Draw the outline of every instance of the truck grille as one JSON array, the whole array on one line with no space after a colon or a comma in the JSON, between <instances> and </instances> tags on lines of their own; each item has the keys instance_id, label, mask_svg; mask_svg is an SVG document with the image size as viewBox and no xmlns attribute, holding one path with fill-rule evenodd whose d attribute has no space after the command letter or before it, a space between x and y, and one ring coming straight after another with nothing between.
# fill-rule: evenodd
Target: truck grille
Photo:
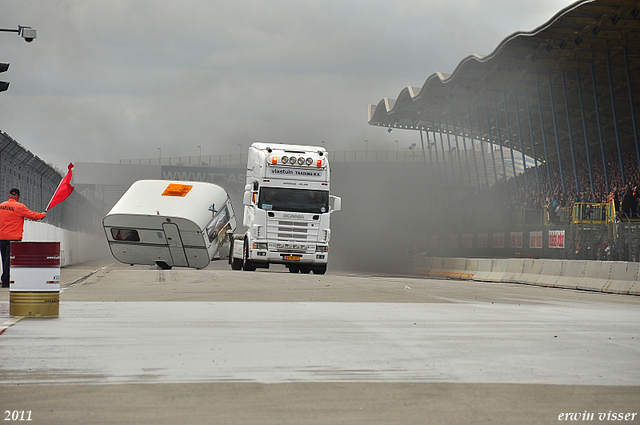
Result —
<instances>
[{"instance_id":1,"label":"truck grille","mask_svg":"<svg viewBox=\"0 0 640 425\"><path fill-rule=\"evenodd\" d=\"M315 244L318 240L319 230L319 222L316 220L312 221L294 220L282 220L274 218L267 221L267 238L272 241L283 242L283 244L278 244L277 251L291 251L293 246L289 243L285 250L285 242L297 242L306 246L302 250L301 246L295 247L302 251L315 250Z\"/></svg>"}]
</instances>

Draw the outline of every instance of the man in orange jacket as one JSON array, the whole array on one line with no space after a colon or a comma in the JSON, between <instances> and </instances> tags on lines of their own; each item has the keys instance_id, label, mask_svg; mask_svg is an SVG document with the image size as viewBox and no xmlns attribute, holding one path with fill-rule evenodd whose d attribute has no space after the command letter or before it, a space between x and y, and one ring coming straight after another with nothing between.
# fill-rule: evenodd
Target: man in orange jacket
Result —
<instances>
[{"instance_id":1,"label":"man in orange jacket","mask_svg":"<svg viewBox=\"0 0 640 425\"><path fill-rule=\"evenodd\" d=\"M46 212L40 213L29 210L25 205L19 202L20 192L18 189L14 188L9 191L9 200L0 204L0 248L2 259L3 270L1 279L2 283L2 287L9 287L10 279L10 247L11 241L21 241L23 236L24 219L27 218L35 221L43 219L47 215Z\"/></svg>"}]
</instances>

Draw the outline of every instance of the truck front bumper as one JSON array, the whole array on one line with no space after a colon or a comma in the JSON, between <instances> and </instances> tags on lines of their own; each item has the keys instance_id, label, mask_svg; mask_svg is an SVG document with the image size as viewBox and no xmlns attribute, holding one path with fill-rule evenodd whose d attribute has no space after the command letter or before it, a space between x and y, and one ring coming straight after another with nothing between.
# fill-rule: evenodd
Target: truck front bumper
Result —
<instances>
[{"instance_id":1,"label":"truck front bumper","mask_svg":"<svg viewBox=\"0 0 640 425\"><path fill-rule=\"evenodd\" d=\"M315 265L320 265L327 264L328 260L328 252L300 253L289 253L277 252L262 250L252 250L250 260L257 262L266 262L276 264L292 264Z\"/></svg>"}]
</instances>

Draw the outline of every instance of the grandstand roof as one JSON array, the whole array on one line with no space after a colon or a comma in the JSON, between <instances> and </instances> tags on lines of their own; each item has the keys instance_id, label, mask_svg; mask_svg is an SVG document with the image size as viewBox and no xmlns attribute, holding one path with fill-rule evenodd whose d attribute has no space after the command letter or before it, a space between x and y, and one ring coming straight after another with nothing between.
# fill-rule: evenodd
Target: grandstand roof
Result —
<instances>
[{"instance_id":1,"label":"grandstand roof","mask_svg":"<svg viewBox=\"0 0 640 425\"><path fill-rule=\"evenodd\" d=\"M395 99L384 98L369 108L369 125L411 130L445 131L455 125L457 129L478 138L508 146L510 140L519 150L521 141L527 155L545 161L543 142L547 144L549 164L558 161L557 142L563 162L574 152L576 157L586 155L585 138L592 160L601 158L601 143L608 155L617 160L621 151L632 151L635 162L640 115L640 4L637 0L583 0L568 6L543 25L530 32L517 32L506 38L487 56L470 55L462 60L452 74L434 73L428 77L422 87L405 87ZM545 133L540 133L541 121ZM640 152L636 160L640 164Z\"/></svg>"}]
</instances>

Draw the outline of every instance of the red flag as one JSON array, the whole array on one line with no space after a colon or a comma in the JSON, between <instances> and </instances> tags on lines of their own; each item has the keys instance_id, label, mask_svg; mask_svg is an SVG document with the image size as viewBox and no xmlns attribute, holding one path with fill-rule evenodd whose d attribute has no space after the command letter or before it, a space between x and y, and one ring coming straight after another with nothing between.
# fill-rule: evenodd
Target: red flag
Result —
<instances>
[{"instance_id":1,"label":"red flag","mask_svg":"<svg viewBox=\"0 0 640 425\"><path fill-rule=\"evenodd\" d=\"M45 211L48 211L49 209L65 200L72 192L74 188L70 183L73 173L72 169L74 166L71 162L68 166L68 172L62 180L58 186Z\"/></svg>"}]
</instances>

